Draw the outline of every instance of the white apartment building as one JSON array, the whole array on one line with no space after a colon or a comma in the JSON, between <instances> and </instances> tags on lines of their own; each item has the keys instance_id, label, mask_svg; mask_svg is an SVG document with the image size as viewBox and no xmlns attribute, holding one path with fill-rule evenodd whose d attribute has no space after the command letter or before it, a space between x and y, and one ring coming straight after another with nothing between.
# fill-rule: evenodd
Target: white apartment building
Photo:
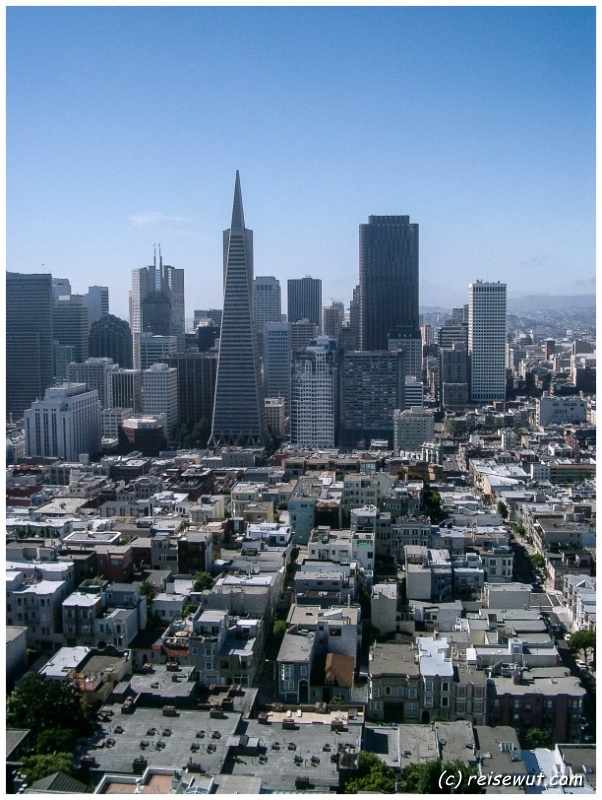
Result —
<instances>
[{"instance_id":1,"label":"white apartment building","mask_svg":"<svg viewBox=\"0 0 602 800\"><path fill-rule=\"evenodd\" d=\"M406 410L402 411L398 409L394 411L394 449L396 453L402 450L414 451L420 449L423 443L432 441L434 437L435 425L433 412L414 406Z\"/></svg>"},{"instance_id":2,"label":"white apartment building","mask_svg":"<svg viewBox=\"0 0 602 800\"><path fill-rule=\"evenodd\" d=\"M81 454L95 455L101 451L100 407L97 390L88 390L86 384L63 385L46 389L44 399L33 403L24 413L25 425L25 447L27 456L53 456L69 461L78 462Z\"/></svg>"},{"instance_id":3,"label":"white apartment building","mask_svg":"<svg viewBox=\"0 0 602 800\"><path fill-rule=\"evenodd\" d=\"M550 396L547 392L540 398L536 399L536 414L535 419L536 425L543 427L555 424L561 424L586 421L587 405L587 401L581 397L571 396L566 397L558 396Z\"/></svg>"},{"instance_id":4,"label":"white apartment building","mask_svg":"<svg viewBox=\"0 0 602 800\"><path fill-rule=\"evenodd\" d=\"M167 438L171 440L175 437L178 419L178 399L177 368L169 366L163 363L156 363L143 371L143 413L152 415L165 414L165 430Z\"/></svg>"},{"instance_id":5,"label":"white apartment building","mask_svg":"<svg viewBox=\"0 0 602 800\"><path fill-rule=\"evenodd\" d=\"M488 402L506 399L506 284L477 281L469 284L468 323L468 347L470 363L470 392L471 400L477 402Z\"/></svg>"},{"instance_id":6,"label":"white apartment building","mask_svg":"<svg viewBox=\"0 0 602 800\"><path fill-rule=\"evenodd\" d=\"M291 396L291 443L301 447L316 448L334 448L335 440L334 353L328 349L329 338L325 337L318 337L316 346L308 346L304 352L296 354L293 361Z\"/></svg>"},{"instance_id":7,"label":"white apartment building","mask_svg":"<svg viewBox=\"0 0 602 800\"><path fill-rule=\"evenodd\" d=\"M101 432L103 438L114 439L118 439L119 427L124 420L132 416L134 412L132 408L113 407L101 410Z\"/></svg>"}]
</instances>

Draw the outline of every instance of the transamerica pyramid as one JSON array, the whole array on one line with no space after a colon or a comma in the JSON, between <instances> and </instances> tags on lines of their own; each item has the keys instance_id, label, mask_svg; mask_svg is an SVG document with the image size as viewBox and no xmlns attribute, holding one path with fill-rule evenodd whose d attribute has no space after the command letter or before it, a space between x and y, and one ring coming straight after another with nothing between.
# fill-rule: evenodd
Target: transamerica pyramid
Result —
<instances>
[{"instance_id":1,"label":"transamerica pyramid","mask_svg":"<svg viewBox=\"0 0 602 800\"><path fill-rule=\"evenodd\" d=\"M264 446L266 439L263 400L256 336L253 319L253 232L245 227L239 171L236 175L231 225L223 234L224 270L223 278L224 296L212 428L209 444L213 447L229 445L250 446Z\"/></svg>"}]
</instances>

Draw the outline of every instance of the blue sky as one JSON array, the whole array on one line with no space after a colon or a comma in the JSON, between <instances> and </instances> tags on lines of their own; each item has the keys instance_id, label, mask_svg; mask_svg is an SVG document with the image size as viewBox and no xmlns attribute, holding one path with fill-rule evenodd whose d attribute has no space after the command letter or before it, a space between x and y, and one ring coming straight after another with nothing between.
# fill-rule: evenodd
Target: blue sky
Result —
<instances>
[{"instance_id":1,"label":"blue sky","mask_svg":"<svg viewBox=\"0 0 602 800\"><path fill-rule=\"evenodd\" d=\"M349 300L358 278L358 226L372 214L407 214L420 225L420 304L449 307L467 302L467 284L474 279L506 281L510 294L593 292L595 272L595 8L520 7L296 7L166 7L11 7L7 9L7 265L14 272L47 272L71 279L74 292L95 284L110 286L111 311L127 318L132 269L150 263L154 242L161 242L165 262L186 269L186 312L222 304L222 230L229 226L235 171L240 169L246 224L254 231L256 275L276 275L286 295L286 279L311 275L323 279L323 299Z\"/></svg>"}]
</instances>

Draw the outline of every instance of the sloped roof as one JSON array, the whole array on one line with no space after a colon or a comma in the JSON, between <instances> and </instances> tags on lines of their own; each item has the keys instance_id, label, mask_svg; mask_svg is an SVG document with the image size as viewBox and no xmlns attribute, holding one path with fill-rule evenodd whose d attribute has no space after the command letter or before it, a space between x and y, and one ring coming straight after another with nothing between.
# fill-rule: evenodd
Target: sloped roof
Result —
<instances>
[{"instance_id":1,"label":"sloped roof","mask_svg":"<svg viewBox=\"0 0 602 800\"><path fill-rule=\"evenodd\" d=\"M339 687L348 688L352 687L353 683L354 661L352 657L341 654L333 653L328 653L326 657L325 666L325 681L334 681Z\"/></svg>"},{"instance_id":2,"label":"sloped roof","mask_svg":"<svg viewBox=\"0 0 602 800\"><path fill-rule=\"evenodd\" d=\"M39 791L48 791L64 793L76 793L80 794L86 791L87 786L83 783L69 776L65 772L58 771L47 776L31 784L30 790L34 792Z\"/></svg>"}]
</instances>

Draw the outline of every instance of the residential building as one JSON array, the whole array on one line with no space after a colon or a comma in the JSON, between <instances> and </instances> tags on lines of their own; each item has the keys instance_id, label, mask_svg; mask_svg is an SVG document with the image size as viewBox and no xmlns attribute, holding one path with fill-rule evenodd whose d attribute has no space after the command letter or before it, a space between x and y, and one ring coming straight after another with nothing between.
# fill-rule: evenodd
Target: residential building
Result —
<instances>
[{"instance_id":1,"label":"residential building","mask_svg":"<svg viewBox=\"0 0 602 800\"><path fill-rule=\"evenodd\" d=\"M423 443L432 441L434 437L434 413L415 406L403 411L396 409L393 416L394 436L394 449L396 453L401 450L410 451L415 451L420 449Z\"/></svg>"},{"instance_id":2,"label":"residential building","mask_svg":"<svg viewBox=\"0 0 602 800\"><path fill-rule=\"evenodd\" d=\"M404 352L367 352L357 351L341 353L339 368L339 422L338 447L344 449L353 449L359 446L367 448L373 439L387 440L389 448L393 443L393 416L395 409L404 408L405 398Z\"/></svg>"},{"instance_id":3,"label":"residential building","mask_svg":"<svg viewBox=\"0 0 602 800\"><path fill-rule=\"evenodd\" d=\"M587 405L586 400L581 397L573 396L564 397L562 396L552 396L545 392L541 398L536 399L536 403L535 422L537 426L545 427L550 425L554 425L579 422L585 422Z\"/></svg>"},{"instance_id":4,"label":"residential building","mask_svg":"<svg viewBox=\"0 0 602 800\"><path fill-rule=\"evenodd\" d=\"M326 337L318 337L315 345L307 347L304 352L297 352L293 358L291 389L291 443L301 447L311 447L316 448L333 447L335 443L335 354L330 345L331 341Z\"/></svg>"}]
</instances>

